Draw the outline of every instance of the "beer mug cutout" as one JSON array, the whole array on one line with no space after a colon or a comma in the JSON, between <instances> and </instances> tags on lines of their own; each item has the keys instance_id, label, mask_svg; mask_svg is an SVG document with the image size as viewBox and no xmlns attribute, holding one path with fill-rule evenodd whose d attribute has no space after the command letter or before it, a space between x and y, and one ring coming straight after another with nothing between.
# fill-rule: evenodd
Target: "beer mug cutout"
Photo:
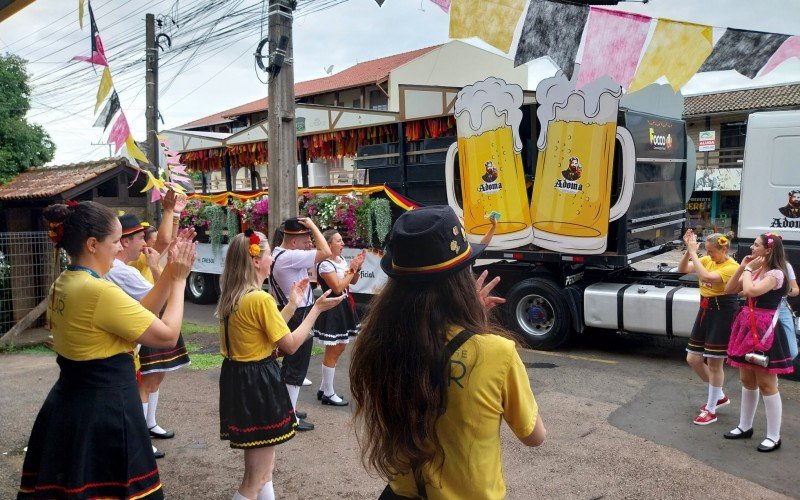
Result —
<instances>
[{"instance_id":1,"label":"beer mug cutout","mask_svg":"<svg viewBox=\"0 0 800 500\"><path fill-rule=\"evenodd\" d=\"M564 253L599 254L606 250L609 223L625 214L630 204L633 192L635 157L632 136L628 130L616 125L622 87L606 76L579 89L559 71L556 76L542 81L537 88L536 97L539 106L537 114L541 126L537 145L539 150L530 210L534 236L533 243L539 247ZM610 207L615 145L617 139L622 145L623 187L614 206Z\"/></svg>"},{"instance_id":2,"label":"beer mug cutout","mask_svg":"<svg viewBox=\"0 0 800 500\"><path fill-rule=\"evenodd\" d=\"M490 77L485 80L463 88L457 95L454 113L456 120L458 140L449 149L446 157L445 176L448 203L463 221L468 241L478 243L491 227L491 218L497 219L497 227L489 248L506 249L531 243L533 239L524 174L521 157L522 143L519 133L519 127L522 117L523 92L521 86L508 84L501 79ZM455 195L455 154L459 159L462 201L461 207Z\"/></svg>"}]
</instances>

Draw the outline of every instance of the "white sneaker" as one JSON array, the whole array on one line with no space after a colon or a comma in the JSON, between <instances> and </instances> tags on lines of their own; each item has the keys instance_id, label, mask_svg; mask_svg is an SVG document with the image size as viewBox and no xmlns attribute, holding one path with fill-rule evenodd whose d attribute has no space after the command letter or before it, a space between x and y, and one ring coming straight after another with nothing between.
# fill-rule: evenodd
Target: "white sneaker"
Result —
<instances>
[{"instance_id":1,"label":"white sneaker","mask_svg":"<svg viewBox=\"0 0 800 500\"><path fill-rule=\"evenodd\" d=\"M312 385L312 383L308 378L304 378L304 380L302 384L302 386L308 386Z\"/></svg>"}]
</instances>

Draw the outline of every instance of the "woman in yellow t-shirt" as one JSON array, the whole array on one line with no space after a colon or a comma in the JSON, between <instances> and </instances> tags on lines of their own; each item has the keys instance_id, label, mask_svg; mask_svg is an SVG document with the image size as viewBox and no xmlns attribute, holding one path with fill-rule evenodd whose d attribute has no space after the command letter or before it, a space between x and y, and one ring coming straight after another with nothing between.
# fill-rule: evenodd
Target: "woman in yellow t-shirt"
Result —
<instances>
[{"instance_id":1,"label":"woman in yellow t-shirt","mask_svg":"<svg viewBox=\"0 0 800 500\"><path fill-rule=\"evenodd\" d=\"M500 444L500 426L503 419L524 445L539 446L547 434L530 387L529 377L512 340L488 320L487 309L503 300L488 295L500 278L483 287L484 273L477 282L469 267L486 244L470 244L456 215L449 206L430 206L403 213L394 224L381 265L390 279L371 305L353 349L350 372L351 391L355 407L354 419L364 461L389 482L381 498L403 497L437 499L467 498L498 499L505 497Z\"/></svg>"},{"instance_id":2,"label":"woman in yellow t-shirt","mask_svg":"<svg viewBox=\"0 0 800 500\"><path fill-rule=\"evenodd\" d=\"M329 298L330 291L318 299L298 328L291 332L285 321L292 316L296 307L308 286L308 280L295 284L290 294L289 304L280 313L273 297L262 290L262 285L269 275L273 259L265 235L249 230L234 237L229 244L220 281L221 291L215 315L220 319L220 350L224 358L220 376L220 438L229 441L232 448L243 449L245 470L239 489L233 496L234 500L264 498L274 498L272 476L275 460L275 446L293 438L297 424L292 404L274 354L276 347L286 354L294 353L310 336L313 325L320 313L338 305L344 297Z\"/></svg>"},{"instance_id":3,"label":"woman in yellow t-shirt","mask_svg":"<svg viewBox=\"0 0 800 500\"><path fill-rule=\"evenodd\" d=\"M707 403L700 407L700 414L692 421L698 425L707 425L717 421L716 413L717 408L728 405L730 400L723 392L724 376L723 365L727 355L727 347L732 325L738 306L738 300L736 294L725 294L725 286L738 269L738 263L728 255L729 241L727 237L721 234L713 234L707 237L705 243L706 256L698 258L698 245L696 233L690 228L683 237L687 249L678 266L678 272L687 273L695 272L698 278L701 298L700 308L687 347L687 363L708 386Z\"/></svg>"},{"instance_id":4,"label":"woman in yellow t-shirt","mask_svg":"<svg viewBox=\"0 0 800 500\"><path fill-rule=\"evenodd\" d=\"M86 201L47 206L42 215L49 223L51 240L69 255L71 264L55 281L49 296L48 317L61 374L48 395L34 423L24 461L18 498L163 498L159 477L140 405L131 353L136 343L164 347L176 343L182 322L185 281L194 259L194 243L178 242L172 255L173 270L169 298L162 319L156 317L115 285L101 278L111 268L113 260L120 250L121 226L115 213L103 205Z\"/></svg>"}]
</instances>

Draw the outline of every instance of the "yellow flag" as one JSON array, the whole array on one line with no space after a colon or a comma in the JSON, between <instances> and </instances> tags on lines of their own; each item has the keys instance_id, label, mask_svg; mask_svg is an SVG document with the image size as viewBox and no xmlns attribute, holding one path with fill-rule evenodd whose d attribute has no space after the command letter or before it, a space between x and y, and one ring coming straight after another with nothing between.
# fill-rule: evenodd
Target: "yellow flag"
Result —
<instances>
[{"instance_id":1,"label":"yellow flag","mask_svg":"<svg viewBox=\"0 0 800 500\"><path fill-rule=\"evenodd\" d=\"M449 36L454 39L463 38L477 37L506 53L509 52L515 29L525 8L526 0L453 0L451 4Z\"/></svg>"},{"instance_id":2,"label":"yellow flag","mask_svg":"<svg viewBox=\"0 0 800 500\"><path fill-rule=\"evenodd\" d=\"M129 134L127 138L125 143L127 148L128 154L133 158L142 162L149 163L149 162L146 156L136 144L133 136Z\"/></svg>"},{"instance_id":3,"label":"yellow flag","mask_svg":"<svg viewBox=\"0 0 800 500\"><path fill-rule=\"evenodd\" d=\"M666 77L675 92L679 90L687 81L693 77L712 51L712 27L703 25L659 19L651 40L643 56L629 90L631 92L644 88L657 80L662 76Z\"/></svg>"},{"instance_id":4,"label":"yellow flag","mask_svg":"<svg viewBox=\"0 0 800 500\"><path fill-rule=\"evenodd\" d=\"M94 111L95 115L100 105L105 99L113 85L109 68L105 66L101 79L99 87L97 92L96 103Z\"/></svg>"},{"instance_id":5,"label":"yellow flag","mask_svg":"<svg viewBox=\"0 0 800 500\"><path fill-rule=\"evenodd\" d=\"M78 4L79 24L81 29L83 28L83 24L84 4L85 0L78 0ZM94 36L94 34L91 35Z\"/></svg>"}]
</instances>

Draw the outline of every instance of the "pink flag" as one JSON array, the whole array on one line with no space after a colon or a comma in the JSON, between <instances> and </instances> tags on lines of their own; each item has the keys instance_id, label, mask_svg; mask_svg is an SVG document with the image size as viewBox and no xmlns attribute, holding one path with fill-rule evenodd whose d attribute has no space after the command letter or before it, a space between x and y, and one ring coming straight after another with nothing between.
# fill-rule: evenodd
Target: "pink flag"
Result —
<instances>
[{"instance_id":1,"label":"pink flag","mask_svg":"<svg viewBox=\"0 0 800 500\"><path fill-rule=\"evenodd\" d=\"M785 41L773 54L766 64L761 69L758 74L759 77L765 75L773 70L783 62L791 57L800 58L800 36L792 36Z\"/></svg>"},{"instance_id":2,"label":"pink flag","mask_svg":"<svg viewBox=\"0 0 800 500\"><path fill-rule=\"evenodd\" d=\"M451 0L431 0L431 2L432 2L442 9L445 13L448 13L450 9Z\"/></svg>"},{"instance_id":3,"label":"pink flag","mask_svg":"<svg viewBox=\"0 0 800 500\"><path fill-rule=\"evenodd\" d=\"M648 33L651 18L646 16L602 9L592 7L589 14L583 52L577 84L578 88L607 74L624 88L628 88L634 76L641 51Z\"/></svg>"},{"instance_id":4,"label":"pink flag","mask_svg":"<svg viewBox=\"0 0 800 500\"><path fill-rule=\"evenodd\" d=\"M130 134L130 129L123 111L122 111L114 124L108 136L108 141L115 144L115 154L125 144L127 139Z\"/></svg>"}]
</instances>

